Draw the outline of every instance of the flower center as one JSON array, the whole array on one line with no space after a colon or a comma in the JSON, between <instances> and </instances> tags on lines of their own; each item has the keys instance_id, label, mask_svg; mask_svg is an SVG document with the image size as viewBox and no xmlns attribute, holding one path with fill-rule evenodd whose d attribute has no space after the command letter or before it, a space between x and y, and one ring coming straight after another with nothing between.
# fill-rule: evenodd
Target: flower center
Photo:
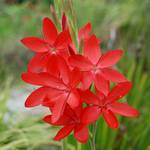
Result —
<instances>
[{"instance_id":1,"label":"flower center","mask_svg":"<svg viewBox=\"0 0 150 150\"><path fill-rule=\"evenodd\" d=\"M56 53L56 47L52 46L54 45L47 44L47 45L49 52L54 53Z\"/></svg>"},{"instance_id":2,"label":"flower center","mask_svg":"<svg viewBox=\"0 0 150 150\"><path fill-rule=\"evenodd\" d=\"M56 51L56 48L54 47L52 47L50 48L52 52Z\"/></svg>"},{"instance_id":3,"label":"flower center","mask_svg":"<svg viewBox=\"0 0 150 150\"><path fill-rule=\"evenodd\" d=\"M93 72L96 73L97 73L101 70L100 69L99 67L95 65L93 68Z\"/></svg>"}]
</instances>

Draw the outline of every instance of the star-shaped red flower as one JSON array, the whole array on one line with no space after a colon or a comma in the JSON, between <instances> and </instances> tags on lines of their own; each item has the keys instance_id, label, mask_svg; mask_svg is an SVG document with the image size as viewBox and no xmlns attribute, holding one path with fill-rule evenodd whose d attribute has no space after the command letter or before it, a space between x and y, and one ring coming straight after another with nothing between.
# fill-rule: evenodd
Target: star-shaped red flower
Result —
<instances>
[{"instance_id":1,"label":"star-shaped red flower","mask_svg":"<svg viewBox=\"0 0 150 150\"><path fill-rule=\"evenodd\" d=\"M59 33L58 32L53 22L48 18L44 18L43 21L43 34L44 38L43 39L35 37L27 37L21 40L22 43L27 47L33 51L37 54L33 57L28 65L28 70L32 72L40 72L45 71L45 66L46 66L49 59L49 56L52 54L58 54L65 58L69 56L68 54L68 50L67 48L69 43L71 43L71 37L69 31L70 30L65 30Z\"/></svg>"},{"instance_id":2,"label":"star-shaped red flower","mask_svg":"<svg viewBox=\"0 0 150 150\"><path fill-rule=\"evenodd\" d=\"M80 105L77 109L74 110L70 108L72 107L69 107L69 105L67 105L64 111L63 116L61 116L59 120L57 122L53 123L52 121L52 117L51 115L45 116L43 120L48 123L54 125L59 126L63 126L61 130L59 130L59 131L55 137L55 138L53 139L58 141L64 138L69 135L73 130L74 132L74 136L78 141L82 143L86 143L88 139L88 131L87 124L83 123L81 119L81 118L83 114L83 110Z\"/></svg>"},{"instance_id":3,"label":"star-shaped red flower","mask_svg":"<svg viewBox=\"0 0 150 150\"><path fill-rule=\"evenodd\" d=\"M133 108L131 107L126 103L118 102L119 98L120 99L128 93L131 88L132 84L129 82L123 82L125 83L120 83L114 87L111 91L109 91L107 95L105 95L99 91L97 89L96 95L95 95L89 90L81 92L80 92L82 100L86 103L90 105L85 108L83 118L82 116L82 121L85 123L90 123L94 122L98 119L100 115L104 115L103 116L108 125L112 128L117 128L118 126L118 122L116 116L114 115L115 113L118 114L129 117L135 117L139 115L139 112Z\"/></svg>"},{"instance_id":4,"label":"star-shaped red flower","mask_svg":"<svg viewBox=\"0 0 150 150\"><path fill-rule=\"evenodd\" d=\"M40 105L40 104L48 107L53 106L53 111L52 118L53 122L56 122L60 117L62 115L65 108L66 104L69 104L71 108L75 109L75 108L79 106L80 102L80 96L79 96L77 88L76 88L80 81L80 77L81 77L79 70L77 69L70 70L64 59L62 57L54 55L56 67L49 64L47 70L48 72L41 73L37 73L27 72L22 74L22 79L26 82L35 85L43 86L33 92L27 99L25 104L27 107L31 107L35 106ZM52 72L55 72L55 76L54 76Z\"/></svg>"},{"instance_id":5,"label":"star-shaped red flower","mask_svg":"<svg viewBox=\"0 0 150 150\"><path fill-rule=\"evenodd\" d=\"M104 93L107 94L106 92L108 91L109 86L108 82L110 81L117 82L123 82L128 80L121 74L112 68L112 66L116 64L119 61L123 54L123 51L119 50L111 50L104 54L101 54L101 49L100 51L99 43L95 35L92 35L91 37L84 42L83 52L84 56L77 54L79 55L72 55L69 59L70 64L72 67L76 67L80 69L83 73L82 83L83 85L83 89L88 89L91 84L92 84L93 80L97 88L98 89ZM98 80L100 80L100 84L99 85Z\"/></svg>"}]
</instances>

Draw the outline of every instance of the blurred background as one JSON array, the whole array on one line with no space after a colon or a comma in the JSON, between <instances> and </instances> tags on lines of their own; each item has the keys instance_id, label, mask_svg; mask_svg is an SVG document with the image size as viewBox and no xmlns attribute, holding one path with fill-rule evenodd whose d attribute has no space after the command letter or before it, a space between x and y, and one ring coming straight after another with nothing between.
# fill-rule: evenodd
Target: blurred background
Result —
<instances>
[{"instance_id":1,"label":"blurred background","mask_svg":"<svg viewBox=\"0 0 150 150\"><path fill-rule=\"evenodd\" d=\"M97 36L101 38L103 51L110 49L122 49L125 51L125 55L118 65L119 70L127 76L133 83L133 88L129 95L124 99L135 108L139 109L141 116L135 119L123 118L119 117L120 123L120 128L117 130L110 130L105 123L100 119L97 131L96 143L97 150L150 150L150 75L150 0L81 0L73 0L73 9L77 22L76 26L80 27L90 21ZM26 97L33 89L33 87L29 86L21 81L20 76L21 72L25 71L28 60L32 57L33 53L21 45L20 40L21 39L26 36L41 36L42 18L46 16L52 17L49 5L55 5L56 13L60 19L60 12L64 9L63 11L67 11L67 4L72 2L69 0L56 0L55 2L52 0L0 0L0 150L57 150L61 149L62 143L53 141L52 138L55 135L57 128L49 126L41 121L42 114L47 112L41 108L28 109L24 108L24 102ZM71 135L68 139L68 150L89 150L89 142L85 145L79 145Z\"/></svg>"}]
</instances>

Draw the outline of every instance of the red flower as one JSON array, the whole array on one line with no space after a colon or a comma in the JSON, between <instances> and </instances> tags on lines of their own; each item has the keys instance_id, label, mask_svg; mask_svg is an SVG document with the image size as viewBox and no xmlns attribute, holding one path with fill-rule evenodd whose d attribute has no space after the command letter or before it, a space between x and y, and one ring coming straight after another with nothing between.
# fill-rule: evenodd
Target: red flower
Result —
<instances>
[{"instance_id":1,"label":"red flower","mask_svg":"<svg viewBox=\"0 0 150 150\"><path fill-rule=\"evenodd\" d=\"M125 116L130 117L135 117L139 115L139 112L131 107L127 104L125 103L117 102L117 101L127 94L131 88L132 84L129 82L123 82L125 83L120 83L112 89L113 90L107 93L109 94L105 95L100 92L98 90L95 96L92 92L89 91L89 90L81 92L81 97L85 103L86 103L92 106L90 106L86 107L84 111L84 116L83 114L82 120L84 123L88 123L88 124L96 121L99 117L102 114L104 118L108 125L112 128L116 128L118 127L118 123L117 119L114 114L115 113Z\"/></svg>"},{"instance_id":2,"label":"red flower","mask_svg":"<svg viewBox=\"0 0 150 150\"><path fill-rule=\"evenodd\" d=\"M80 97L76 88L80 81L80 72L76 69L75 69L71 71L67 65L64 59L59 56L53 56L55 59L56 57L55 62L58 66L54 67L53 66L49 64L47 70L49 72L39 73L33 73L29 72L25 73L22 74L22 78L25 82L36 85L42 86L42 87L36 90L27 98L26 103L25 103L27 107L31 107L42 104L42 105L46 106L50 107L48 106L54 105L52 117L53 122L57 121L63 113L63 112L65 108L66 104L69 104L71 108L75 109L80 103ZM55 76L52 75L52 72L55 72L56 70ZM57 72L58 70L59 68L59 73Z\"/></svg>"},{"instance_id":3,"label":"red flower","mask_svg":"<svg viewBox=\"0 0 150 150\"><path fill-rule=\"evenodd\" d=\"M63 116L61 116L61 117L57 122L53 123L52 121L52 117L51 115L45 116L43 120L48 123L54 125L59 126L63 126L63 127L57 134L54 139L54 140L58 140L57 141L62 139L69 135L73 130L74 132L74 136L78 141L82 143L86 143L88 139L88 131L87 124L84 124L81 119L81 118L83 114L83 110L80 106L76 109L74 110L72 109L67 105L64 111Z\"/></svg>"},{"instance_id":4,"label":"red flower","mask_svg":"<svg viewBox=\"0 0 150 150\"><path fill-rule=\"evenodd\" d=\"M32 72L39 72L43 71L44 68L47 63L48 60L50 55L55 53L56 54L60 54L61 56L68 57L68 51L67 49L68 45L71 41L71 39L70 34L68 30L64 30L62 33L61 31L58 35L58 32L55 26L51 20L47 18L44 18L43 23L43 31L44 39L42 39L35 37L27 37L21 40L22 43L27 47L33 51L37 53L32 59L30 63L28 65L28 70Z\"/></svg>"},{"instance_id":5,"label":"red flower","mask_svg":"<svg viewBox=\"0 0 150 150\"><path fill-rule=\"evenodd\" d=\"M69 58L70 65L71 65L74 67L78 67L83 73L82 83L83 85L83 89L88 89L91 84L94 81L95 84L98 89L104 93L107 94L106 92L108 91L108 83L109 81L118 82L123 82L127 80L124 76L115 70L111 68L114 65L119 61L122 56L123 52L124 51L118 50L113 50L109 51L105 54L102 55L100 50L98 41L96 37L97 36L92 35L89 39L84 42L84 49L83 47L84 56L80 55L74 55ZM96 81L100 80L101 82L101 84L100 84Z\"/></svg>"},{"instance_id":6,"label":"red flower","mask_svg":"<svg viewBox=\"0 0 150 150\"><path fill-rule=\"evenodd\" d=\"M80 29L78 35L78 37L79 41L88 39L90 36L91 30L92 28L91 23L88 23L81 28Z\"/></svg>"}]
</instances>

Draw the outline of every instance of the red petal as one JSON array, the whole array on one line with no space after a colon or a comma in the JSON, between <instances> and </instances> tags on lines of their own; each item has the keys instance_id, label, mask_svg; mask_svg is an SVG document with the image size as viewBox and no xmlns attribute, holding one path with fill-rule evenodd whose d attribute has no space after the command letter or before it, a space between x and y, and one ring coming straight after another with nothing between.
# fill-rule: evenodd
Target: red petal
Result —
<instances>
[{"instance_id":1,"label":"red petal","mask_svg":"<svg viewBox=\"0 0 150 150\"><path fill-rule=\"evenodd\" d=\"M67 102L72 109L74 109L79 106L80 102L80 97L77 91L76 90L72 90L69 95L69 96L67 100Z\"/></svg>"},{"instance_id":2,"label":"red petal","mask_svg":"<svg viewBox=\"0 0 150 150\"><path fill-rule=\"evenodd\" d=\"M68 124L70 122L70 118L66 115L63 115L59 120L54 123L52 121L52 115L47 115L49 116L45 116L43 119L43 121L49 124L55 125L59 126Z\"/></svg>"},{"instance_id":3,"label":"red petal","mask_svg":"<svg viewBox=\"0 0 150 150\"><path fill-rule=\"evenodd\" d=\"M80 69L82 71L88 71L92 69L93 68L93 64L86 58L81 55L74 55L69 58L69 62L72 67L76 67Z\"/></svg>"},{"instance_id":4,"label":"red petal","mask_svg":"<svg viewBox=\"0 0 150 150\"><path fill-rule=\"evenodd\" d=\"M87 91L79 91L80 96L82 100L83 101L87 104L91 104L98 105L99 104L99 100L97 96L93 94L90 90L85 90Z\"/></svg>"},{"instance_id":5,"label":"red petal","mask_svg":"<svg viewBox=\"0 0 150 150\"><path fill-rule=\"evenodd\" d=\"M99 107L97 106L87 106L83 111L81 119L82 123L87 124L89 124L95 122L99 117L101 113Z\"/></svg>"},{"instance_id":6,"label":"red petal","mask_svg":"<svg viewBox=\"0 0 150 150\"><path fill-rule=\"evenodd\" d=\"M70 75L71 75L69 67L66 62L62 57L59 57L58 62L60 74L60 76L65 84L68 84L70 81Z\"/></svg>"},{"instance_id":7,"label":"red petal","mask_svg":"<svg viewBox=\"0 0 150 150\"><path fill-rule=\"evenodd\" d=\"M58 99L60 97L62 97L60 96L64 94L64 91L62 90L60 90L52 88L48 88L47 96L44 100L42 104L44 106L49 107L54 106L54 105Z\"/></svg>"},{"instance_id":8,"label":"red petal","mask_svg":"<svg viewBox=\"0 0 150 150\"><path fill-rule=\"evenodd\" d=\"M70 78L70 85L73 87L75 87L80 83L81 79L81 72L76 68L72 70Z\"/></svg>"},{"instance_id":9,"label":"red petal","mask_svg":"<svg viewBox=\"0 0 150 150\"><path fill-rule=\"evenodd\" d=\"M66 115L73 121L74 118L76 118L75 112L76 114L75 110L79 111L79 109L72 109L67 103L64 111L64 115Z\"/></svg>"},{"instance_id":10,"label":"red petal","mask_svg":"<svg viewBox=\"0 0 150 150\"><path fill-rule=\"evenodd\" d=\"M66 30L67 28L67 19L65 15L65 13L63 13L62 20L62 31Z\"/></svg>"},{"instance_id":11,"label":"red petal","mask_svg":"<svg viewBox=\"0 0 150 150\"><path fill-rule=\"evenodd\" d=\"M73 110L75 114L74 116L79 117L77 118L81 118L81 114L83 110L83 108L81 100L80 101L80 105L75 109L73 109Z\"/></svg>"},{"instance_id":12,"label":"red petal","mask_svg":"<svg viewBox=\"0 0 150 150\"><path fill-rule=\"evenodd\" d=\"M74 46L75 45L72 44L68 45L68 49L69 53L71 56L76 54L76 50L77 51Z\"/></svg>"},{"instance_id":13,"label":"red petal","mask_svg":"<svg viewBox=\"0 0 150 150\"><path fill-rule=\"evenodd\" d=\"M66 89L66 86L59 80L53 76L49 75L51 74L45 73L37 73L25 72L27 73L23 73L22 76L22 80L30 84L32 84L42 86L48 86L53 88L62 89Z\"/></svg>"},{"instance_id":14,"label":"red petal","mask_svg":"<svg viewBox=\"0 0 150 150\"><path fill-rule=\"evenodd\" d=\"M107 95L109 92L109 81L104 78L100 73L99 73L95 75L95 79L94 82L97 89L103 93L105 94L103 95Z\"/></svg>"},{"instance_id":15,"label":"red petal","mask_svg":"<svg viewBox=\"0 0 150 150\"><path fill-rule=\"evenodd\" d=\"M52 100L56 98L62 94L64 94L64 92L65 91L56 89L50 88L49 87L49 91L47 97L48 95L48 98Z\"/></svg>"},{"instance_id":16,"label":"red petal","mask_svg":"<svg viewBox=\"0 0 150 150\"><path fill-rule=\"evenodd\" d=\"M126 76L124 76L120 73L113 69L107 68L103 68L102 71L102 73L105 79L106 79L113 82L124 82L128 80L124 77Z\"/></svg>"},{"instance_id":17,"label":"red petal","mask_svg":"<svg viewBox=\"0 0 150 150\"><path fill-rule=\"evenodd\" d=\"M113 102L110 106L111 111L118 114L129 117L137 117L139 114L139 112L135 109L128 105L129 104L116 102L114 104Z\"/></svg>"},{"instance_id":18,"label":"red petal","mask_svg":"<svg viewBox=\"0 0 150 150\"><path fill-rule=\"evenodd\" d=\"M60 59L56 56L58 55L52 54L49 58L47 66L47 72L52 75L56 77L59 77L60 71L59 70L58 63L58 59Z\"/></svg>"},{"instance_id":19,"label":"red petal","mask_svg":"<svg viewBox=\"0 0 150 150\"><path fill-rule=\"evenodd\" d=\"M98 61L101 55L99 44L97 39L95 35L92 35L91 37L87 39L84 43L84 49L83 47L84 53L84 54L93 64L97 64Z\"/></svg>"},{"instance_id":20,"label":"red petal","mask_svg":"<svg viewBox=\"0 0 150 150\"><path fill-rule=\"evenodd\" d=\"M54 106L52 110L52 123L54 123L60 119L60 118L63 114L66 104L67 95L65 94L63 94L61 95L56 98L55 97L55 102Z\"/></svg>"},{"instance_id":21,"label":"red petal","mask_svg":"<svg viewBox=\"0 0 150 150\"><path fill-rule=\"evenodd\" d=\"M21 42L27 47L33 51L41 53L46 52L48 51L48 47L46 42L43 40L39 38L35 37L27 37L21 40Z\"/></svg>"},{"instance_id":22,"label":"red petal","mask_svg":"<svg viewBox=\"0 0 150 150\"><path fill-rule=\"evenodd\" d=\"M56 40L54 46L55 44L56 49L62 49L67 48L68 44L71 43L71 38L70 34L68 30L61 32L58 36Z\"/></svg>"},{"instance_id":23,"label":"red petal","mask_svg":"<svg viewBox=\"0 0 150 150\"><path fill-rule=\"evenodd\" d=\"M88 128L87 127L83 125L80 125L76 127L74 131L74 135L77 140L82 143L86 143L88 139L89 135L88 132Z\"/></svg>"},{"instance_id":24,"label":"red petal","mask_svg":"<svg viewBox=\"0 0 150 150\"><path fill-rule=\"evenodd\" d=\"M122 82L124 83L120 83L114 87L110 93L109 93L107 98L109 102L112 102L120 99L128 93L132 87L132 83L130 82Z\"/></svg>"},{"instance_id":25,"label":"red petal","mask_svg":"<svg viewBox=\"0 0 150 150\"><path fill-rule=\"evenodd\" d=\"M46 71L46 67L48 60L49 56L48 58L48 54L47 56L44 52L44 55L43 53L39 53L34 56L32 58L28 65L28 71L31 72L37 73L44 72Z\"/></svg>"},{"instance_id":26,"label":"red petal","mask_svg":"<svg viewBox=\"0 0 150 150\"><path fill-rule=\"evenodd\" d=\"M48 108L52 109L52 107L53 107L55 103L53 99L53 101L50 99L46 97L46 99L45 97L43 101L42 102L42 106L48 107Z\"/></svg>"},{"instance_id":27,"label":"red petal","mask_svg":"<svg viewBox=\"0 0 150 150\"><path fill-rule=\"evenodd\" d=\"M94 80L93 73L89 71L84 72L82 74L82 78L81 83L82 81L81 89L86 90L89 88L93 81Z\"/></svg>"},{"instance_id":28,"label":"red petal","mask_svg":"<svg viewBox=\"0 0 150 150\"><path fill-rule=\"evenodd\" d=\"M91 31L91 25L92 24L88 23L86 25L82 27L79 31L79 41L83 39L83 40L89 37L89 35Z\"/></svg>"},{"instance_id":29,"label":"red petal","mask_svg":"<svg viewBox=\"0 0 150 150\"><path fill-rule=\"evenodd\" d=\"M96 96L98 97L99 101L99 106L101 106L106 104L106 95L105 95L100 91L96 89Z\"/></svg>"},{"instance_id":30,"label":"red petal","mask_svg":"<svg viewBox=\"0 0 150 150\"><path fill-rule=\"evenodd\" d=\"M105 120L111 129L112 128L118 128L119 124L115 115L109 110L105 110L103 113L103 116Z\"/></svg>"},{"instance_id":31,"label":"red petal","mask_svg":"<svg viewBox=\"0 0 150 150\"><path fill-rule=\"evenodd\" d=\"M40 87L42 88L39 88L32 92L28 97L25 103L25 107L32 107L37 106L42 104L42 102L46 96L48 88L44 87Z\"/></svg>"},{"instance_id":32,"label":"red petal","mask_svg":"<svg viewBox=\"0 0 150 150\"><path fill-rule=\"evenodd\" d=\"M101 56L103 57L101 57L99 62L98 65L99 66L102 68L109 67L110 67L117 63L121 58L123 54L123 51L121 50L112 50L110 51L109 51L105 54Z\"/></svg>"},{"instance_id":33,"label":"red petal","mask_svg":"<svg viewBox=\"0 0 150 150\"><path fill-rule=\"evenodd\" d=\"M74 127L74 125L68 125L64 127L60 130L59 131L57 134L54 138L54 140L58 141L64 138L69 135L72 131Z\"/></svg>"},{"instance_id":34,"label":"red petal","mask_svg":"<svg viewBox=\"0 0 150 150\"><path fill-rule=\"evenodd\" d=\"M44 18L43 21L43 32L45 40L50 44L53 45L57 37L57 30L53 22L48 18Z\"/></svg>"}]
</instances>

